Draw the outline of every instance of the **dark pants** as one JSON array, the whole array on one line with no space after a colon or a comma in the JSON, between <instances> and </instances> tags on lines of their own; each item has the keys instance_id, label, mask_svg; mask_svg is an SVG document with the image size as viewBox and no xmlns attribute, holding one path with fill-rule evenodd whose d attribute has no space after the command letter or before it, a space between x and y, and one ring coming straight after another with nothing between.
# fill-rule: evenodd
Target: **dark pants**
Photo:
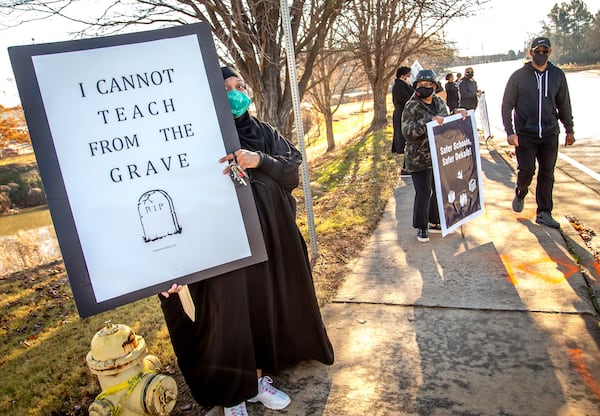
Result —
<instances>
[{"instance_id":1,"label":"dark pants","mask_svg":"<svg viewBox=\"0 0 600 416\"><path fill-rule=\"evenodd\" d=\"M436 224L440 223L433 173L432 169L425 170L411 173L413 184L415 191L415 196L413 212L413 227L417 229L428 229L428 223Z\"/></svg>"},{"instance_id":2,"label":"dark pants","mask_svg":"<svg viewBox=\"0 0 600 416\"><path fill-rule=\"evenodd\" d=\"M401 121L402 109L398 108L395 108L393 114L393 133L392 148L391 152L393 153L404 154L406 141L401 131Z\"/></svg>"},{"instance_id":3,"label":"dark pants","mask_svg":"<svg viewBox=\"0 0 600 416\"><path fill-rule=\"evenodd\" d=\"M537 213L545 211L550 213L553 208L553 198L552 198L554 179L554 172L558 151L558 134L550 136L540 138L542 139L519 135L519 146L515 149L518 165L518 169L516 195L520 198L524 198L528 192L528 188L532 181L535 174L536 165L535 164L537 159L539 171L537 177L536 193Z\"/></svg>"}]
</instances>

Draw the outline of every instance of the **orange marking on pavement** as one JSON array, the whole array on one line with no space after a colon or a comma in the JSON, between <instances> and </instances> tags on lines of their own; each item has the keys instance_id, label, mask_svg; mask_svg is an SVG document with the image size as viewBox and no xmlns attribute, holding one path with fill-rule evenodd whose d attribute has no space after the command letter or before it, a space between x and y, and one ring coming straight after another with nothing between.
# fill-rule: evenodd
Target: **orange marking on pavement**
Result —
<instances>
[{"instance_id":1,"label":"orange marking on pavement","mask_svg":"<svg viewBox=\"0 0 600 416\"><path fill-rule=\"evenodd\" d=\"M588 388L594 393L596 397L600 398L600 385L594 379L586 367L583 356L583 351L580 349L576 349L570 348L569 353L571 361L574 365L578 373L582 376L585 383Z\"/></svg>"},{"instance_id":2,"label":"orange marking on pavement","mask_svg":"<svg viewBox=\"0 0 600 416\"><path fill-rule=\"evenodd\" d=\"M592 265L596 271L599 276L600 276L600 263L599 265L598 261L594 261L592 264Z\"/></svg>"},{"instance_id":3,"label":"orange marking on pavement","mask_svg":"<svg viewBox=\"0 0 600 416\"><path fill-rule=\"evenodd\" d=\"M544 259L533 262L524 263L517 265L518 268L528 273L538 277L548 283L555 284L559 283L567 279L576 273L579 272L579 268L574 264L548 258L549 259ZM537 264L541 264L544 263L554 263L562 266L566 268L567 273L562 273L562 277L552 277L542 273L536 271L532 268Z\"/></svg>"},{"instance_id":4,"label":"orange marking on pavement","mask_svg":"<svg viewBox=\"0 0 600 416\"><path fill-rule=\"evenodd\" d=\"M512 267L509 261L508 256L504 255L500 255L500 257L508 273L508 276L510 281L513 285L517 285L517 281L515 277L513 272Z\"/></svg>"},{"instance_id":5,"label":"orange marking on pavement","mask_svg":"<svg viewBox=\"0 0 600 416\"><path fill-rule=\"evenodd\" d=\"M566 262L549 258L545 259L542 259L531 262L516 264L514 267L529 274L539 278L544 281L551 284L558 284L579 272L579 269L577 265L567 262ZM546 263L552 263L563 267L567 271L564 273L557 271L563 275L557 277L553 277L536 270L534 266ZM509 280L513 285L517 285L518 281L514 272L513 266L507 255L499 255L508 273ZM595 264L596 268L600 274L600 266Z\"/></svg>"}]
</instances>

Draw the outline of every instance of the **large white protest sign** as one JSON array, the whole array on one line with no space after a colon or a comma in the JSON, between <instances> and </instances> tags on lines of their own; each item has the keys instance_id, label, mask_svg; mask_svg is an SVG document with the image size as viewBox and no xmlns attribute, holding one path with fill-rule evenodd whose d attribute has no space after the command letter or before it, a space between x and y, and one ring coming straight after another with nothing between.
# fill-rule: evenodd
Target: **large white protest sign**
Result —
<instances>
[{"instance_id":1,"label":"large white protest sign","mask_svg":"<svg viewBox=\"0 0 600 416\"><path fill-rule=\"evenodd\" d=\"M57 234L79 311L82 317L165 290L172 282L189 283L264 260L266 256L250 188L234 185L217 160L240 146L225 95L223 82L210 32L204 23L175 28L95 39L10 48L11 59Z\"/></svg>"},{"instance_id":2,"label":"large white protest sign","mask_svg":"<svg viewBox=\"0 0 600 416\"><path fill-rule=\"evenodd\" d=\"M463 120L460 114L446 117L442 126L435 121L427 122L428 136L431 154L438 206L443 237L460 226L481 214L484 208L481 164L477 129L474 117L474 111L470 110L467 118Z\"/></svg>"}]
</instances>

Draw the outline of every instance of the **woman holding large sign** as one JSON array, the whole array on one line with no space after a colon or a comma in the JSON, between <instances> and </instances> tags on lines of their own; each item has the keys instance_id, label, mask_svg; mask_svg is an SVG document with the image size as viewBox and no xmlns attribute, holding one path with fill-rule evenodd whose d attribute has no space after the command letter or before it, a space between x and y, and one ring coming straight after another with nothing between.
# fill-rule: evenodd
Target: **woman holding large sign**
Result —
<instances>
[{"instance_id":1,"label":"woman holding large sign","mask_svg":"<svg viewBox=\"0 0 600 416\"><path fill-rule=\"evenodd\" d=\"M413 227L417 229L417 240L421 242L429 242L429 232L441 233L440 217L438 207L435 188L431 154L428 136L427 123L435 120L441 125L448 114L446 103L434 93L437 87L436 73L432 70L426 69L419 71L414 82L415 92L406 104L402 116L402 132L406 140L405 158L407 170L411 173L415 194L413 213ZM467 116L466 110L458 108L454 112L463 114L463 118Z\"/></svg>"},{"instance_id":2,"label":"woman holding large sign","mask_svg":"<svg viewBox=\"0 0 600 416\"><path fill-rule=\"evenodd\" d=\"M298 167L301 162L301 153L271 126L249 115L248 108L250 102L243 79L238 73L230 68L224 67L222 71L226 89L240 140L241 149L222 158L221 162L231 163L223 172L233 174L237 184L249 183L253 192L268 256L267 261L188 285L196 310L196 321L189 320L177 296L161 296L162 307L181 371L196 401L204 406L221 405L225 407L225 415L247 415L245 401L260 402L270 409L284 409L290 402L289 396L271 385L272 381L265 373L276 374L302 360L313 359L329 364L333 363L334 353L321 317L315 293L305 242L295 222L296 203L290 192L299 184ZM181 287L174 286L168 293L177 293Z\"/></svg>"}]
</instances>

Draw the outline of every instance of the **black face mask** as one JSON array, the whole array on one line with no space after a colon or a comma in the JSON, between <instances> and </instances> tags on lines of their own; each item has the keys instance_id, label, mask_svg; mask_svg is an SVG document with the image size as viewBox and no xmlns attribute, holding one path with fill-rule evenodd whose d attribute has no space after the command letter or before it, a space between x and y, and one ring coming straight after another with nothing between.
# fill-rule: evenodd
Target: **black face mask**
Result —
<instances>
[{"instance_id":1,"label":"black face mask","mask_svg":"<svg viewBox=\"0 0 600 416\"><path fill-rule=\"evenodd\" d=\"M426 98L430 97L433 93L434 92L434 88L428 87L417 87L415 91L416 95L420 97L421 98Z\"/></svg>"},{"instance_id":2,"label":"black face mask","mask_svg":"<svg viewBox=\"0 0 600 416\"><path fill-rule=\"evenodd\" d=\"M541 66L542 66L546 64L548 60L548 54L534 54L533 56L533 60L536 65Z\"/></svg>"},{"instance_id":3,"label":"black face mask","mask_svg":"<svg viewBox=\"0 0 600 416\"><path fill-rule=\"evenodd\" d=\"M464 77L469 78L471 78L475 75L471 73L468 73L464 75L466 76Z\"/></svg>"}]
</instances>

